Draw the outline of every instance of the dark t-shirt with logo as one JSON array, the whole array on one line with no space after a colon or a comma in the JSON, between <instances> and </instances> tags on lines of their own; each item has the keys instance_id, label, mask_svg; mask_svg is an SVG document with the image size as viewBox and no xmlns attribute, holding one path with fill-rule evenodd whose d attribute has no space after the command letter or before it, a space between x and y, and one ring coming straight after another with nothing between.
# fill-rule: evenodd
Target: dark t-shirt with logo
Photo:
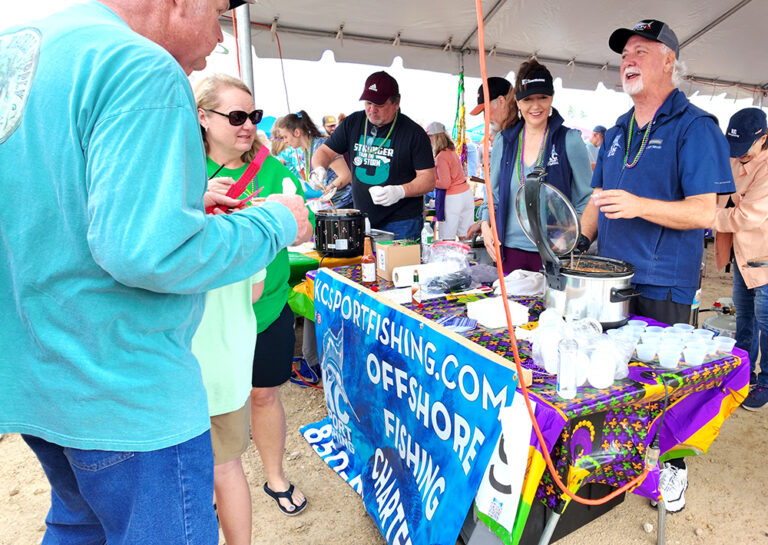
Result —
<instances>
[{"instance_id":1,"label":"dark t-shirt with logo","mask_svg":"<svg viewBox=\"0 0 768 545\"><path fill-rule=\"evenodd\" d=\"M413 181L417 171L435 167L430 142L425 130L399 111L394 122L378 128L369 122L364 136L366 116L364 110L348 115L324 144L338 154L348 152L350 170L352 174L352 194L355 207L368 215L372 228L379 228L387 223L421 216L423 209L423 196L405 198L390 207L380 206L373 204L368 188L375 185L400 185Z\"/></svg>"}]
</instances>

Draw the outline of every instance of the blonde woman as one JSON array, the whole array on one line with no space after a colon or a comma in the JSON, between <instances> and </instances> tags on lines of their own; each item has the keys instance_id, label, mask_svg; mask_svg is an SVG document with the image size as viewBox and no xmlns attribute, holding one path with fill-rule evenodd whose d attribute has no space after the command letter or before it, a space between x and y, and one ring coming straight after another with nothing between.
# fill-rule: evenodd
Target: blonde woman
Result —
<instances>
[{"instance_id":1,"label":"blonde woman","mask_svg":"<svg viewBox=\"0 0 768 545\"><path fill-rule=\"evenodd\" d=\"M443 124L438 122L433 122L427 128L427 133L430 139L435 160L436 172L436 192L445 191L444 210L438 205L436 210L439 223L438 232L440 240L454 240L457 235L462 236L467 232L474 219L474 198L461 162L454 145ZM436 198L437 203L442 199Z\"/></svg>"}]
</instances>

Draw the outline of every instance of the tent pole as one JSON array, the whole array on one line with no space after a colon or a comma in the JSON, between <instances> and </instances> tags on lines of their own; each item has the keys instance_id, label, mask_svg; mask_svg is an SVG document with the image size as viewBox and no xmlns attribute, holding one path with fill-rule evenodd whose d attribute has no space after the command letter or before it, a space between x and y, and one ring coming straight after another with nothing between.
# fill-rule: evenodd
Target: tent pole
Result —
<instances>
[{"instance_id":1,"label":"tent pole","mask_svg":"<svg viewBox=\"0 0 768 545\"><path fill-rule=\"evenodd\" d=\"M247 3L235 8L237 29L238 53L241 73L240 75L241 79L254 94L253 58L252 53L250 23L250 5Z\"/></svg>"}]
</instances>

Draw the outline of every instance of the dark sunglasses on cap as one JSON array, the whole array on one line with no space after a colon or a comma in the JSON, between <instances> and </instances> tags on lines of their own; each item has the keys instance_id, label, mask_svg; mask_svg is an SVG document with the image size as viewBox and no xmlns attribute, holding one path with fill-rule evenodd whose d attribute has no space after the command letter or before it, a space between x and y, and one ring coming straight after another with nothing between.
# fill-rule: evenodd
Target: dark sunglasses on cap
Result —
<instances>
[{"instance_id":1,"label":"dark sunglasses on cap","mask_svg":"<svg viewBox=\"0 0 768 545\"><path fill-rule=\"evenodd\" d=\"M255 126L262 118L263 114L263 110L259 109L253 111L249 113L239 110L232 111L227 114L211 109L205 109L205 111L211 112L228 118L229 122L232 126L240 126L245 123L246 119L250 119L251 123Z\"/></svg>"}]
</instances>

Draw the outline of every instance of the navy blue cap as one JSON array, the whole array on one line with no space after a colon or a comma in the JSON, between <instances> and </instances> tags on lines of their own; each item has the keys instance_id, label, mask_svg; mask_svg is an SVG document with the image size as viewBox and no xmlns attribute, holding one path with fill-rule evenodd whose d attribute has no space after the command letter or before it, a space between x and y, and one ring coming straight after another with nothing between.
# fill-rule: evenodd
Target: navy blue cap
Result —
<instances>
[{"instance_id":1,"label":"navy blue cap","mask_svg":"<svg viewBox=\"0 0 768 545\"><path fill-rule=\"evenodd\" d=\"M729 122L726 134L730 149L730 157L737 158L744 156L749 150L757 139L766 133L768 128L766 122L766 113L762 110L754 107L742 109L732 116Z\"/></svg>"},{"instance_id":2,"label":"navy blue cap","mask_svg":"<svg viewBox=\"0 0 768 545\"><path fill-rule=\"evenodd\" d=\"M525 78L517 80L516 91L515 96L517 100L520 100L534 94L541 94L549 96L554 96L553 77L546 67L541 65Z\"/></svg>"},{"instance_id":3,"label":"navy blue cap","mask_svg":"<svg viewBox=\"0 0 768 545\"><path fill-rule=\"evenodd\" d=\"M597 133L602 134L604 135L607 131L606 127L605 127L601 125L598 125L593 128L593 133Z\"/></svg>"},{"instance_id":4,"label":"navy blue cap","mask_svg":"<svg viewBox=\"0 0 768 545\"><path fill-rule=\"evenodd\" d=\"M664 44L672 50L675 54L676 58L679 58L679 44L677 36L666 23L657 20L647 19L639 22L632 27L632 29L621 28L614 31L609 38L609 47L614 51L621 54L628 40L635 35Z\"/></svg>"}]
</instances>

